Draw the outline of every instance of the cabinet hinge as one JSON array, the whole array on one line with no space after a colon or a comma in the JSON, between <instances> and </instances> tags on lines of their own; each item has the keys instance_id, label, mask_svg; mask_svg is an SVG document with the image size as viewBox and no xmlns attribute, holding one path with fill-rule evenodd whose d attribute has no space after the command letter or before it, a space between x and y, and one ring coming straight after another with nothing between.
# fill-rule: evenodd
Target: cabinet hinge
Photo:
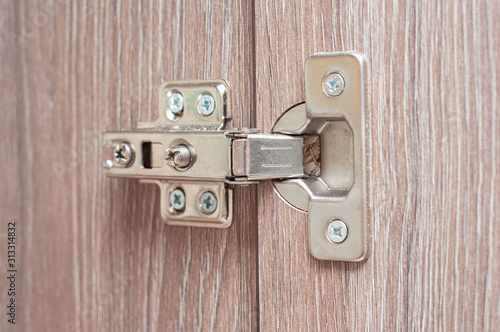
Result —
<instances>
[{"instance_id":1,"label":"cabinet hinge","mask_svg":"<svg viewBox=\"0 0 500 332\"><path fill-rule=\"evenodd\" d=\"M279 196L295 208L309 213L309 234L310 252L319 259L355 261L365 259L369 252L369 220L367 208L367 141L369 128L365 102L365 59L360 53L344 53L317 54L307 59L305 71L305 101L286 110L277 121L269 134L246 128L227 129L231 116L229 85L223 80L172 81L164 83L159 89L159 118L153 123L139 123L137 130L108 132L104 134L105 160L104 164L106 176L138 178L143 182L157 183L161 191L161 214L167 224L177 225L224 228L231 225L233 214L233 193L233 186L253 184L263 180L271 180Z\"/></svg>"}]
</instances>

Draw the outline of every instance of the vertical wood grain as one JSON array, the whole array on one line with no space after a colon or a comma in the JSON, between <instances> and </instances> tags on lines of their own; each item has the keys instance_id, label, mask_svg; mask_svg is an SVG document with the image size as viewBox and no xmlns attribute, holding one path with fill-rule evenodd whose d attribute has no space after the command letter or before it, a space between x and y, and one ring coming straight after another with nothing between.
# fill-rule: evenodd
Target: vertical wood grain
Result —
<instances>
[{"instance_id":1,"label":"vertical wood grain","mask_svg":"<svg viewBox=\"0 0 500 332\"><path fill-rule=\"evenodd\" d=\"M314 1L278 2L257 0L255 4L228 1L201 3L178 1L105 1L31 0L0 3L0 56L2 116L0 123L0 170L4 177L0 192L0 212L3 228L9 220L18 223L19 261L18 330L145 330L253 330L260 326L262 330L494 330L500 323L500 178L497 169L500 164L499 88L500 12L498 1L426 2L385 1L375 2ZM129 180L106 179L102 173L101 141L104 130L133 128L137 122L155 119L158 84L169 79L225 77L232 85L233 126L256 126L267 131L282 111L304 98L303 63L314 52L359 50L369 57L369 105L372 119L371 194L373 252L367 262L354 264L316 261L307 253L307 216L289 209L273 192L269 183L259 184L257 201L255 188L236 189L236 220L229 230L207 230L164 226L160 221L158 189ZM6 303L4 284L0 282L0 303ZM258 245L255 222L259 203ZM1 228L0 241L4 243L7 229ZM3 318L0 322L2 331L10 327ZM5 267L5 255L0 254L0 265Z\"/></svg>"},{"instance_id":2,"label":"vertical wood grain","mask_svg":"<svg viewBox=\"0 0 500 332\"><path fill-rule=\"evenodd\" d=\"M226 230L202 229L165 226L161 221L158 189L151 185L141 185L135 180L106 179L102 171L102 133L107 130L129 130L136 126L138 121L151 121L157 117L157 88L165 80L213 78L225 78L232 86L233 126L251 126L254 90L253 6L233 0L211 2L161 1L108 1L28 0L2 2L0 26L2 35L0 48L2 77L1 170L5 183L1 188L2 237L8 220L18 221L20 273L18 303L18 326L20 330L73 331L187 331L254 330L258 327L256 209L254 188L236 189L235 200L253 204L237 204L233 226ZM2 318L0 324L2 330L12 327Z\"/></svg>"},{"instance_id":3,"label":"vertical wood grain","mask_svg":"<svg viewBox=\"0 0 500 332\"><path fill-rule=\"evenodd\" d=\"M305 99L303 66L306 59L313 53L355 50L363 52L369 59L369 105L372 129L370 167L373 249L371 257L363 263L321 262L308 254L306 215L292 210L273 193L270 184L259 187L259 266L260 322L262 330L314 331L407 330L495 330L500 324L500 178L497 170L500 165L500 118L498 114L500 67L497 60L500 55L500 7L498 1L380 1L374 2L322 1L274 1L256 0L256 58L257 126L268 131L281 112L290 106Z\"/></svg>"},{"instance_id":4,"label":"vertical wood grain","mask_svg":"<svg viewBox=\"0 0 500 332\"><path fill-rule=\"evenodd\" d=\"M0 301L2 309L0 324L0 330L8 330L4 327L9 325L7 320L12 317L7 316L11 296L7 295L11 291L10 282L7 278L11 273L7 274L8 264L8 223L15 223L18 232L22 231L20 227L20 221L23 208L22 197L22 175L18 170L21 166L22 161L18 147L20 135L18 128L19 119L18 114L14 111L20 103L20 80L15 79L19 74L19 62L17 58L17 47L8 37L6 33L15 26L15 10L12 2L0 2L0 80L2 88L0 88L1 115L0 126L0 172L1 176L0 195L0 243L1 247L0 262ZM22 254L17 249L17 258Z\"/></svg>"}]
</instances>

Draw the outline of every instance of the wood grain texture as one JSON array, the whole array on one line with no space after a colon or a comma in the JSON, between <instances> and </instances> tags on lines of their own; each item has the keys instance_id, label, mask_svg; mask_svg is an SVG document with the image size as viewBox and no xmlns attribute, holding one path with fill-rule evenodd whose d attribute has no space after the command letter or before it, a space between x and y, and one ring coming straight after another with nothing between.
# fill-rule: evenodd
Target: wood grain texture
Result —
<instances>
[{"instance_id":1,"label":"wood grain texture","mask_svg":"<svg viewBox=\"0 0 500 332\"><path fill-rule=\"evenodd\" d=\"M18 329L24 331L146 331L255 330L258 325L256 189L236 189L235 200L252 204L236 204L234 225L226 230L167 227L161 221L158 189L151 185L139 185L138 181L109 179L102 174L102 133L107 130L126 130L134 128L138 121L151 121L157 117L157 89L164 80L213 78L225 78L232 84L233 126L251 126L254 93L253 6L232 0L212 2L100 0L80 1L56 0L1 1L0 32L2 119L0 125L2 158L0 162L4 183L1 187L2 249L8 220L17 222L19 263ZM2 314L0 331L12 329ZM2 307L7 302L2 281ZM3 272L5 255L0 255Z\"/></svg>"},{"instance_id":2,"label":"wood grain texture","mask_svg":"<svg viewBox=\"0 0 500 332\"><path fill-rule=\"evenodd\" d=\"M18 330L76 331L223 330L287 330L493 330L500 325L500 175L500 130L499 101L500 5L496 0L443 2L383 1L373 2L315 1L279 2L256 0L255 5L231 1L199 3L156 1L109 1L28 0L0 2L0 56L2 116L0 123L0 170L5 180L0 188L1 246L6 242L6 222L17 222L19 263ZM273 192L269 183L258 185L259 223L256 238L256 188L236 189L236 220L229 230L207 230L164 226L160 221L158 189L133 181L104 178L102 171L102 132L113 129L128 129L156 117L158 84L166 80L189 78L226 78L232 85L234 126L254 125L267 131L283 110L304 99L303 63L314 52L357 50L368 56L372 142L370 163L373 255L363 264L320 262L308 255L306 215L291 210ZM8 300L1 282L0 299L2 305ZM5 267L5 254L0 254L0 268ZM12 328L1 319L0 330Z\"/></svg>"},{"instance_id":3,"label":"wood grain texture","mask_svg":"<svg viewBox=\"0 0 500 332\"><path fill-rule=\"evenodd\" d=\"M500 117L498 113L500 67L497 60L500 55L500 5L498 1L383 1L361 2L335 1L276 1L256 0L257 126L268 131L283 110L305 99L303 66L306 58L317 52L359 50L369 59L369 104L372 130L370 168L373 248L371 257L364 263L321 262L308 254L306 215L292 210L273 193L270 184L259 187L259 263L260 325L263 331L328 331L461 330L465 331L496 330L500 324L500 193Z\"/></svg>"}]
</instances>

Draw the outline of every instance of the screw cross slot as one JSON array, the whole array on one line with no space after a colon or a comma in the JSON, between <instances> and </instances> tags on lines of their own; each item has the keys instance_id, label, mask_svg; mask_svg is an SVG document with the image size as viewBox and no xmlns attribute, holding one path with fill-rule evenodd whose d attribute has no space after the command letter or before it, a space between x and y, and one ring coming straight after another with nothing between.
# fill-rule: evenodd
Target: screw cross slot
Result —
<instances>
[{"instance_id":1,"label":"screw cross slot","mask_svg":"<svg viewBox=\"0 0 500 332\"><path fill-rule=\"evenodd\" d=\"M214 112L215 106L215 101L212 95L205 93L201 95L197 105L197 109L200 114L204 116L208 116L212 114Z\"/></svg>"},{"instance_id":2,"label":"screw cross slot","mask_svg":"<svg viewBox=\"0 0 500 332\"><path fill-rule=\"evenodd\" d=\"M332 72L334 73L329 73L324 77L322 85L323 92L328 96L331 97L336 97L340 95L344 90L345 85L345 81L343 76L341 73L337 72Z\"/></svg>"},{"instance_id":3,"label":"screw cross slot","mask_svg":"<svg viewBox=\"0 0 500 332\"><path fill-rule=\"evenodd\" d=\"M115 144L113 153L115 162L120 165L125 166L129 165L131 162L133 158L133 151L129 143L123 142Z\"/></svg>"},{"instance_id":4,"label":"screw cross slot","mask_svg":"<svg viewBox=\"0 0 500 332\"><path fill-rule=\"evenodd\" d=\"M210 214L214 213L217 208L217 199L215 195L211 192L210 191L206 191L201 195L200 199L200 203L201 211L206 214Z\"/></svg>"},{"instance_id":5,"label":"screw cross slot","mask_svg":"<svg viewBox=\"0 0 500 332\"><path fill-rule=\"evenodd\" d=\"M347 237L348 233L348 230L346 225L343 221L339 219L337 219L330 221L327 225L326 234L329 241L336 244L342 243Z\"/></svg>"},{"instance_id":6,"label":"screw cross slot","mask_svg":"<svg viewBox=\"0 0 500 332\"><path fill-rule=\"evenodd\" d=\"M170 194L170 205L172 209L176 212L180 212L184 210L186 203L186 198L185 194L183 190L179 188L175 188Z\"/></svg>"}]
</instances>

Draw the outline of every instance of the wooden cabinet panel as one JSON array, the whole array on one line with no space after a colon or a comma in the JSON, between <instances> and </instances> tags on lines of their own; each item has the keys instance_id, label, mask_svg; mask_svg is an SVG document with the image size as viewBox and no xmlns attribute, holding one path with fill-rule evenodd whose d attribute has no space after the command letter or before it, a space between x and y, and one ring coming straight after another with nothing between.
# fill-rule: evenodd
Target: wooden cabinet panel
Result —
<instances>
[{"instance_id":1,"label":"wooden cabinet panel","mask_svg":"<svg viewBox=\"0 0 500 332\"><path fill-rule=\"evenodd\" d=\"M284 2L256 0L256 14L257 126L269 130L282 111L305 98L303 66L307 57L317 52L359 50L367 56L369 63L368 83L370 94L368 104L371 116L371 199L373 244L371 257L364 263L321 262L308 254L306 215L292 210L274 194L269 183L259 187L259 265L260 321L262 330L323 330L492 330L499 325L500 263L500 178L497 169L500 164L500 118L498 114L500 68L496 60L500 54L499 22L500 10L498 1L429 2L397 1L348 2L309 1Z\"/></svg>"},{"instance_id":2,"label":"wooden cabinet panel","mask_svg":"<svg viewBox=\"0 0 500 332\"><path fill-rule=\"evenodd\" d=\"M2 113L5 117L1 122L2 154L1 169L6 181L1 190L2 236L9 220L17 222L19 265L18 326L23 330L73 331L138 331L253 330L258 323L257 283L256 190L251 188L236 189L235 199L248 204L236 204L234 226L225 230L166 227L160 219L158 188L133 181L105 178L102 169L102 133L107 130L130 130L140 121L151 121L157 117L157 89L164 80L207 78L225 78L232 84L233 126L251 126L254 98L253 5L233 1L220 1L213 3L193 3L158 1L33 1L2 1L0 22L2 31L1 53ZM2 315L0 329L11 328ZM2 289L2 308L8 298ZM5 266L2 259L2 281Z\"/></svg>"},{"instance_id":3,"label":"wooden cabinet panel","mask_svg":"<svg viewBox=\"0 0 500 332\"><path fill-rule=\"evenodd\" d=\"M8 222L16 222L18 330L76 331L117 330L145 331L308 330L492 330L500 324L500 178L497 169L500 164L499 67L500 45L500 4L494 0L453 2L375 1L368 2L324 1L279 2L260 0L245 2L226 0L205 2L24 0L0 2L0 55L2 118L0 122L0 170L5 180L0 188L0 243L4 248ZM225 78L231 85L233 127L254 126L266 132L285 109L304 100L304 62L312 53L358 50L368 56L368 104L371 116L370 177L370 207L372 215L372 256L364 263L325 262L314 259L308 252L306 214L295 211L278 198L269 182L235 190L235 221L228 230L170 227L161 223L158 188L131 180L106 179L102 170L102 134L107 130L129 130L139 122L156 119L158 86L169 79ZM6 253L0 252L0 278L5 279ZM9 300L0 282L0 305ZM0 331L12 329L5 319L0 320Z\"/></svg>"}]
</instances>

